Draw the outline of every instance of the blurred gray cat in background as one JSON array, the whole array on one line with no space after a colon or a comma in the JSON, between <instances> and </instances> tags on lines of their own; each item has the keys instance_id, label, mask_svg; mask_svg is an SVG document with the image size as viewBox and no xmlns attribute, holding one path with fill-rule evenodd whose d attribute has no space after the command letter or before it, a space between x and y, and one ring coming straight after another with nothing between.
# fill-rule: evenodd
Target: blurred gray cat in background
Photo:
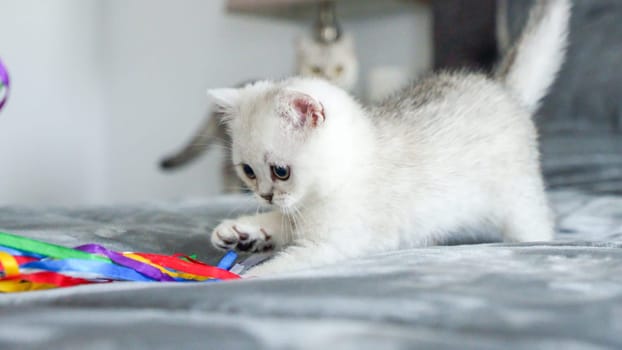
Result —
<instances>
[{"instance_id":1,"label":"blurred gray cat in background","mask_svg":"<svg viewBox=\"0 0 622 350\"><path fill-rule=\"evenodd\" d=\"M296 74L305 77L318 77L327 80L348 91L352 91L358 81L358 62L352 37L343 33L336 41L326 43L317 41L312 38L304 36L299 38L296 43ZM226 148L225 155L221 165L221 172L223 179L223 192L241 192L245 187L236 174L231 164L229 147L231 140L220 120L217 110L209 110L207 118L187 144L182 149L160 161L161 168L166 170L177 169L192 162L212 146L217 145ZM253 81L248 81L236 86L241 88Z\"/></svg>"},{"instance_id":2,"label":"blurred gray cat in background","mask_svg":"<svg viewBox=\"0 0 622 350\"><path fill-rule=\"evenodd\" d=\"M351 36L344 34L336 41L331 43L322 43L308 37L301 37L297 43L297 74L304 77L319 77L325 79L342 88L351 92L354 88L358 79L358 63L355 52L353 40Z\"/></svg>"}]
</instances>

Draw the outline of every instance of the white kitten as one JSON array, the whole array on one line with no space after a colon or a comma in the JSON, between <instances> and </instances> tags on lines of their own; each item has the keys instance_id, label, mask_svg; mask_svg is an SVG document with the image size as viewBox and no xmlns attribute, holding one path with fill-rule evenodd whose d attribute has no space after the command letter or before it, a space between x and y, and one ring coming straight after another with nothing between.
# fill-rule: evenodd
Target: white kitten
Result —
<instances>
[{"instance_id":1,"label":"white kitten","mask_svg":"<svg viewBox=\"0 0 622 350\"><path fill-rule=\"evenodd\" d=\"M261 275L316 266L380 251L441 243L476 228L493 227L508 241L550 241L554 236L552 218L544 190L540 170L536 131L531 117L553 80L563 60L570 7L568 0L539 0L517 45L503 61L494 79L479 74L445 73L425 78L379 105L365 109L342 90L322 80L295 78L277 82L261 82L238 89L225 89L209 91L221 108L233 142L232 155L238 174L262 201L277 206L277 211L222 222L212 233L212 243L219 248L254 252L275 249L280 251L273 259L251 270L250 275Z\"/></svg>"},{"instance_id":2,"label":"white kitten","mask_svg":"<svg viewBox=\"0 0 622 350\"><path fill-rule=\"evenodd\" d=\"M347 90L351 90L355 87L358 76L358 64L352 38L343 33L337 41L329 43L320 43L309 37L298 38L296 51L297 61L297 74L306 77L322 77ZM225 133L224 126L219 123L220 118L216 113L210 112L208 118L187 144L177 152L162 160L161 165L162 169L175 169L187 164L198 158L210 147L217 144L227 147L230 143L229 135ZM222 171L224 183L224 191L229 192L239 192L244 188L231 167L228 152L223 160Z\"/></svg>"},{"instance_id":3,"label":"white kitten","mask_svg":"<svg viewBox=\"0 0 622 350\"><path fill-rule=\"evenodd\" d=\"M306 36L299 38L297 44L297 70L299 75L307 77L319 77L327 80L346 90L351 91L354 87L357 81L358 75L358 63L352 38L346 34L342 34L337 41L326 43L322 43Z\"/></svg>"}]
</instances>

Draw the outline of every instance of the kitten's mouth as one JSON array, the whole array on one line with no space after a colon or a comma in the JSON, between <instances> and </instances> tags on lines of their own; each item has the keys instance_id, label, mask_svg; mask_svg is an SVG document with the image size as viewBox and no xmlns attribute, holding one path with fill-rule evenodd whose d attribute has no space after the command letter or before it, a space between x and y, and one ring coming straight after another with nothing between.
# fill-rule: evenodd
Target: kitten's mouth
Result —
<instances>
[{"instance_id":1,"label":"kitten's mouth","mask_svg":"<svg viewBox=\"0 0 622 350\"><path fill-rule=\"evenodd\" d=\"M292 206L292 202L290 198L286 197L277 197L279 198L274 198L274 199L271 204L271 205L279 208L280 209L287 209L291 207Z\"/></svg>"}]
</instances>

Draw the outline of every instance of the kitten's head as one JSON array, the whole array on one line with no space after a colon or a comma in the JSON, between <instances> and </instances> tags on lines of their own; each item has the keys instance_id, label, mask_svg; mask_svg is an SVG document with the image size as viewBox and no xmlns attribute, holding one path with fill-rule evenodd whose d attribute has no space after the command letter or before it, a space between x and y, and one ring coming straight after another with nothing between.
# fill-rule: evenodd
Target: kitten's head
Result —
<instances>
[{"instance_id":1,"label":"kitten's head","mask_svg":"<svg viewBox=\"0 0 622 350\"><path fill-rule=\"evenodd\" d=\"M302 37L298 39L297 46L297 67L299 75L307 77L317 77L325 79L344 89L351 91L354 87L357 81L358 75L358 64L352 38L344 33L337 41L329 43L322 43L308 37Z\"/></svg>"},{"instance_id":2,"label":"kitten's head","mask_svg":"<svg viewBox=\"0 0 622 350\"><path fill-rule=\"evenodd\" d=\"M347 99L345 105L350 101L348 95L340 89L320 80L291 79L283 82L259 82L237 89L219 89L207 91L222 112L223 120L232 138L231 153L236 173L261 202L275 205L284 210L292 208L317 190L320 185L325 188L338 165L334 158L335 151L326 139L336 134L330 130L341 123L337 121L331 121L327 118L338 119L343 103L335 103L334 99Z\"/></svg>"}]
</instances>

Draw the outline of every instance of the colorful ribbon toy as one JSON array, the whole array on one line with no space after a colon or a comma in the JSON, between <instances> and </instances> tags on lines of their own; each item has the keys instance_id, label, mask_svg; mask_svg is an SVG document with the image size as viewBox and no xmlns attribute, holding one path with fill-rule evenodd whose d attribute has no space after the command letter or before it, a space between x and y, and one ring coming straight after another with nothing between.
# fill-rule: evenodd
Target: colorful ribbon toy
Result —
<instances>
[{"instance_id":1,"label":"colorful ribbon toy","mask_svg":"<svg viewBox=\"0 0 622 350\"><path fill-rule=\"evenodd\" d=\"M4 65L3 64L2 60L0 60L0 108L1 110L8 98L10 82L8 73Z\"/></svg>"},{"instance_id":2,"label":"colorful ribbon toy","mask_svg":"<svg viewBox=\"0 0 622 350\"><path fill-rule=\"evenodd\" d=\"M237 254L231 251L224 256L217 266L208 265L184 254L167 255L133 252L117 252L96 244L86 244L73 249L7 233L0 232L0 293L18 292L75 286L83 284L105 283L117 281L166 282L206 282L239 279L239 275L229 271L237 259Z\"/></svg>"}]
</instances>

